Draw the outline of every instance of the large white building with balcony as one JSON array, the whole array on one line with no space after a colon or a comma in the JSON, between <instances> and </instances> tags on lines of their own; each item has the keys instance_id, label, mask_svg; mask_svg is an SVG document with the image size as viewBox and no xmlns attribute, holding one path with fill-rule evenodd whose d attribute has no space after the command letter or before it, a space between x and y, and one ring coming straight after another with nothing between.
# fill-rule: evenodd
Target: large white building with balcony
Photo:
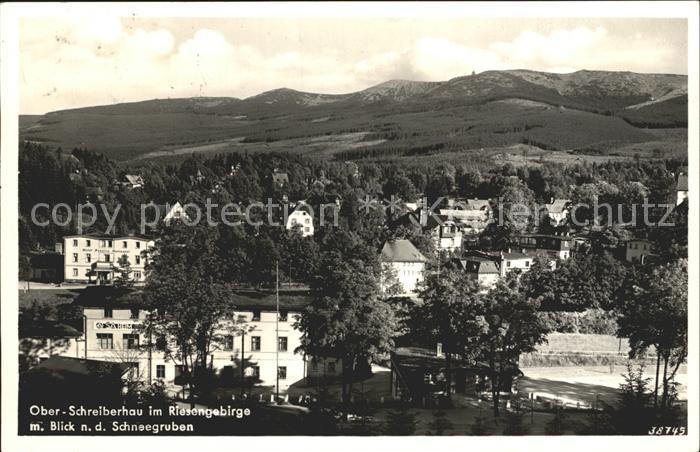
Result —
<instances>
[{"instance_id":1,"label":"large white building with balcony","mask_svg":"<svg viewBox=\"0 0 700 452\"><path fill-rule=\"evenodd\" d=\"M108 284L113 282L115 275L119 270L119 263L121 256L126 256L131 268L131 277L135 283L143 283L146 278L145 268L148 258L148 251L154 244L153 240L142 236L79 235L64 236L63 250L64 254L64 280L68 282Z\"/></svg>"},{"instance_id":2,"label":"large white building with balcony","mask_svg":"<svg viewBox=\"0 0 700 452\"><path fill-rule=\"evenodd\" d=\"M220 320L208 361L224 385L227 379L240 382L241 370L249 387L256 386L274 393L279 381L279 390L283 395L291 385L309 377L334 377L343 371L339 359L311 359L297 350L301 343L302 332L293 326L311 299L306 291L280 291L279 318L275 293L251 291L239 291L234 294L235 311ZM87 287L76 302L83 307L83 334L70 328L68 333L60 330L61 335L47 334L24 334L24 343L34 345L23 349L37 350L38 340L47 344L33 360L38 362L51 356L62 356L128 364L131 368L128 378L151 383L160 379L169 387L177 388L183 385L183 364L162 351L162 339L148 336L145 329L148 313L140 296L114 296L120 289L107 287Z\"/></svg>"}]
</instances>

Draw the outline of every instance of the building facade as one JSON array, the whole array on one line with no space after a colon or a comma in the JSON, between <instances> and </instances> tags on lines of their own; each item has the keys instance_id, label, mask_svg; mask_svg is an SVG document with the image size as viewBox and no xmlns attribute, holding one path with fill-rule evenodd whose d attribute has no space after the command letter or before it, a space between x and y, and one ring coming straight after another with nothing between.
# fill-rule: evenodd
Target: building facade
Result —
<instances>
[{"instance_id":1,"label":"building facade","mask_svg":"<svg viewBox=\"0 0 700 452\"><path fill-rule=\"evenodd\" d=\"M572 256L574 239L567 235L528 234L520 236L518 240L519 247L525 250L533 251L537 254L541 255L553 260L565 260Z\"/></svg>"},{"instance_id":2,"label":"building facade","mask_svg":"<svg viewBox=\"0 0 700 452\"><path fill-rule=\"evenodd\" d=\"M307 293L280 294L279 318L274 294L255 292L235 294L236 310L220 320L207 361L220 378L239 379L242 366L245 377L257 386L275 391L279 379L279 391L284 394L290 386L308 377L330 377L339 375L342 371L341 361L333 359L310 359L296 349L301 345L302 334L294 325L310 300ZM51 356L61 356L126 364L130 367L129 379L151 383L160 379L169 387L182 385L180 378L183 374L183 364L171 358L163 351L161 339L149 337L145 328L148 314L138 297L121 300L98 294L110 293L111 287L88 287L82 301L84 318L83 333L68 335L61 330L60 336L52 330L49 336L34 332L26 335L25 349L29 339L35 348L37 343L46 344L38 361Z\"/></svg>"},{"instance_id":3,"label":"building facade","mask_svg":"<svg viewBox=\"0 0 700 452\"><path fill-rule=\"evenodd\" d=\"M148 259L148 251L154 244L153 240L145 237L137 236L80 235L65 236L63 245L64 257L64 280L68 282L106 284L112 283L119 268L118 262L122 256L126 256L131 266L131 277L135 283L145 283L146 275L145 267Z\"/></svg>"},{"instance_id":4,"label":"building facade","mask_svg":"<svg viewBox=\"0 0 700 452\"><path fill-rule=\"evenodd\" d=\"M645 264L649 256L653 256L652 244L649 240L641 239L634 239L627 242L625 246L625 261L632 263Z\"/></svg>"},{"instance_id":5,"label":"building facade","mask_svg":"<svg viewBox=\"0 0 700 452\"><path fill-rule=\"evenodd\" d=\"M287 230L291 230L298 226L303 237L313 236L314 232L313 218L309 213L301 209L297 209L289 214L287 218L285 226Z\"/></svg>"},{"instance_id":6,"label":"building facade","mask_svg":"<svg viewBox=\"0 0 700 452\"><path fill-rule=\"evenodd\" d=\"M395 275L401 287L401 291L400 295L409 296L416 296L418 288L424 278L424 271L427 260L425 256L408 240L403 239L386 242L381 251L380 260L385 269L390 269Z\"/></svg>"}]
</instances>

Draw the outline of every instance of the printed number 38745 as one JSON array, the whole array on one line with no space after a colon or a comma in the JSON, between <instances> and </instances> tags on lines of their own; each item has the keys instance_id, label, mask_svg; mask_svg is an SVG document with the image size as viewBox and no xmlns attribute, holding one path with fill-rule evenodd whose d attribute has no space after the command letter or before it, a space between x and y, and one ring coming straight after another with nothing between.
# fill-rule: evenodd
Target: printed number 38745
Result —
<instances>
[{"instance_id":1,"label":"printed number 38745","mask_svg":"<svg viewBox=\"0 0 700 452\"><path fill-rule=\"evenodd\" d=\"M686 427L668 426L652 426L648 433L650 435L686 435Z\"/></svg>"}]
</instances>

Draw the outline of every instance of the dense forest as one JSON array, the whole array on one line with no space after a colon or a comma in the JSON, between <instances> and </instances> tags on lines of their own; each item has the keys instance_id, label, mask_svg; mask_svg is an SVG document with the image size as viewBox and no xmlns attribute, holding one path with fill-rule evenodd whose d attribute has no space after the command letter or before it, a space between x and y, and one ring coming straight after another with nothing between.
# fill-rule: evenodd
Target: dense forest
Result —
<instances>
[{"instance_id":1,"label":"dense forest","mask_svg":"<svg viewBox=\"0 0 700 452\"><path fill-rule=\"evenodd\" d=\"M391 219L401 213L376 208L366 213L361 210L363 199L389 199L393 196L408 202L426 196L431 205L441 197L482 198L506 206L516 201L531 204L548 202L552 198L568 198L575 202L590 202L595 197L614 206L627 206L647 199L654 203L675 202L675 176L684 162L680 160L648 160L567 165L545 162L534 166L492 165L472 162L429 164L425 159L408 162L344 162L315 159L287 153L279 154L228 153L205 158L194 154L179 164L160 164L151 162L139 165L119 163L91 150L75 149L70 152L25 142L19 152L19 227L21 271L28 272L28 254L51 249L65 235L77 232L77 214L65 219L65 209L56 210L66 225L38 226L31 221L32 206L46 202L51 208L36 209L37 220L45 221L54 206L63 202L75 211L79 204L94 203L98 206L94 225L84 232L105 233L108 224L103 208L111 214L117 213L113 234L141 233L141 205L153 202L157 204L191 203L204 206L208 198L214 204L237 203L244 207L253 202L306 200L310 206L319 206L341 200L337 224L321 226L315 216L316 233L312 239L302 239L297 233L271 225L230 227L219 225L221 240L227 240L226 249L233 264L228 274L241 283L260 284L271 276L270 261L284 257L286 279L302 281L307 277L301 269L308 268L308 256L332 234L334 228L355 234L371 248L378 250L387 239L395 237L411 238L429 257L435 254L426 232L402 226L393 227ZM682 243L685 231L681 229L675 234L658 234L641 226L636 229L610 228L591 232L605 243L635 235L650 237L670 243ZM510 246L516 232L504 225L487 229L482 236L484 246L503 250ZM125 174L139 174L145 185L134 190L119 183ZM279 187L272 179L273 172L285 172L289 182ZM533 232L546 226L532 221L526 228Z\"/></svg>"}]
</instances>

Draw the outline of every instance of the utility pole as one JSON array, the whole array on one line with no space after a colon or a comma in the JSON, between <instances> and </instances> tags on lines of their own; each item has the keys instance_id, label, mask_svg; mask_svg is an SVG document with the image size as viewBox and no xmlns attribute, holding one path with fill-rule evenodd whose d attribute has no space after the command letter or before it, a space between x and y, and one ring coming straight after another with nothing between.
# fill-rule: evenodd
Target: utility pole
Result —
<instances>
[{"instance_id":1,"label":"utility pole","mask_svg":"<svg viewBox=\"0 0 700 452\"><path fill-rule=\"evenodd\" d=\"M276 373L276 399L279 399L279 263L280 262L276 261Z\"/></svg>"},{"instance_id":2,"label":"utility pole","mask_svg":"<svg viewBox=\"0 0 700 452\"><path fill-rule=\"evenodd\" d=\"M240 386L241 384L240 395L241 399L243 399L245 392L245 364L244 366L245 358L244 350L245 348L245 326L242 330L241 353L241 365L240 363L241 371L241 377Z\"/></svg>"}]
</instances>

